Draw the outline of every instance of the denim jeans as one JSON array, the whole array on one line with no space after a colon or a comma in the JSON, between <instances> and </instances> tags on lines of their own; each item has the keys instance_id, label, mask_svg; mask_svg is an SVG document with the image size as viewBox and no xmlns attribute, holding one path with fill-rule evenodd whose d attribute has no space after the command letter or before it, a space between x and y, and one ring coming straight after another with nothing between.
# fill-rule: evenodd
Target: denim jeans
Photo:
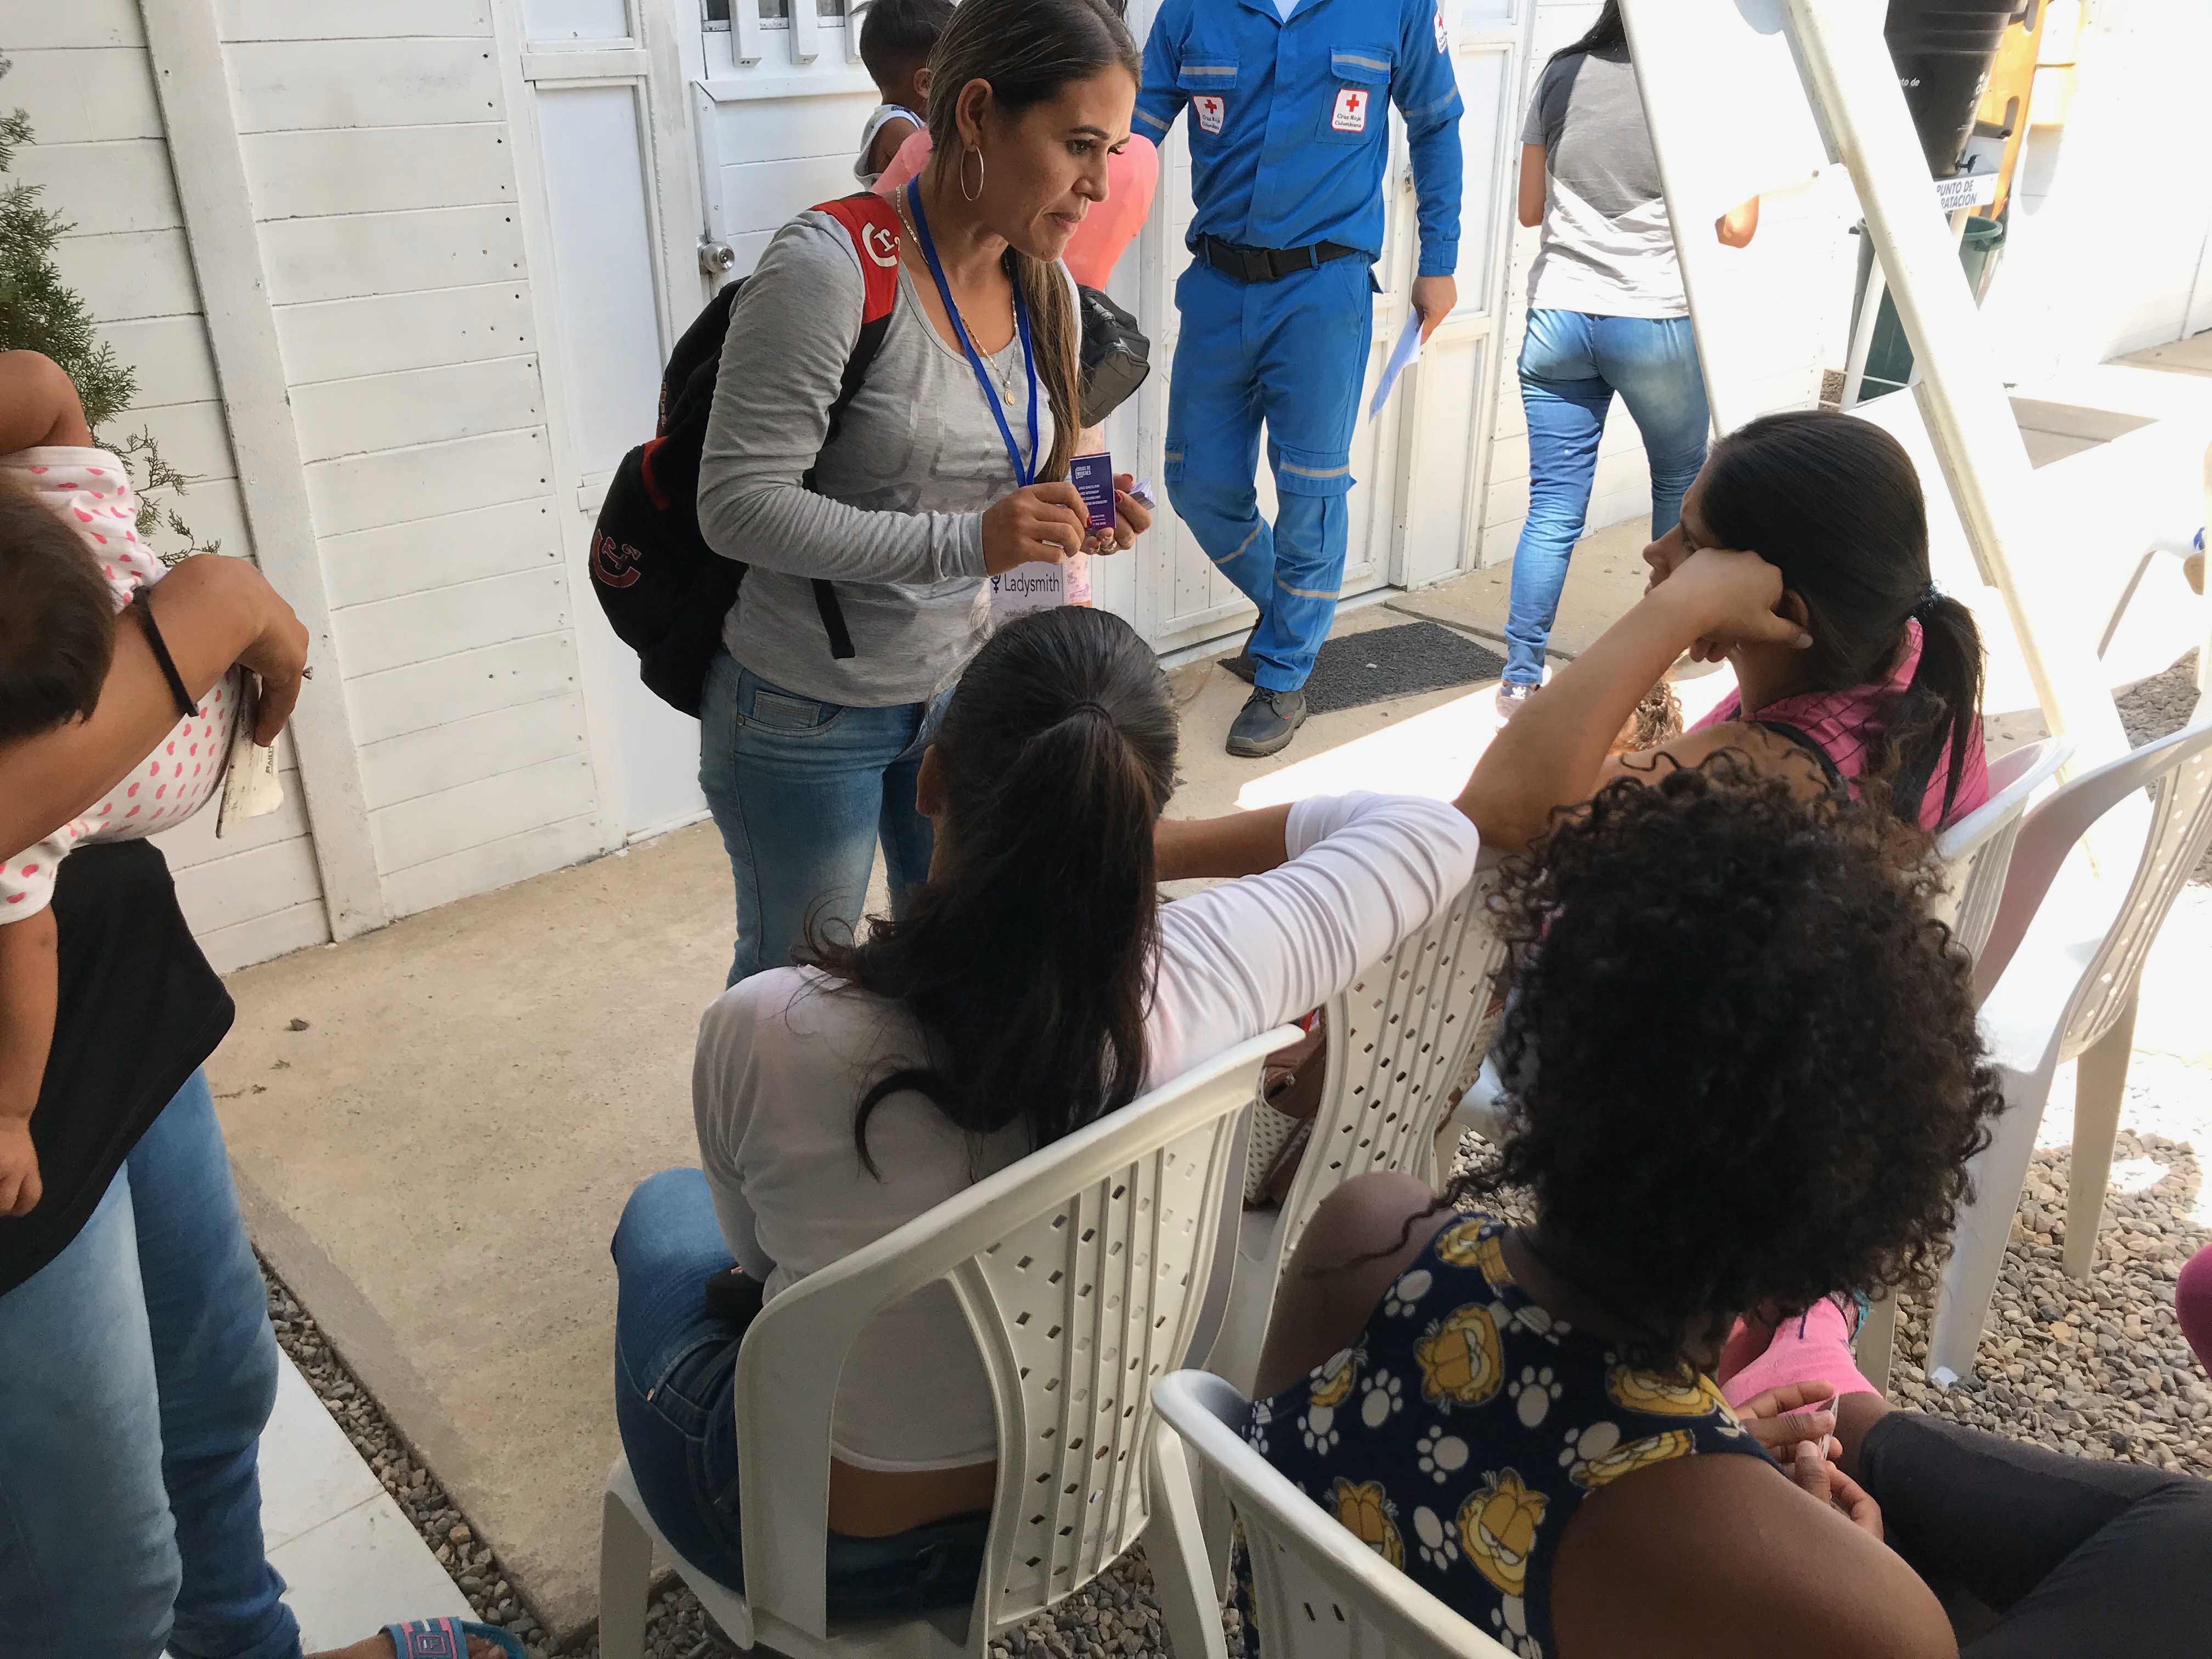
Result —
<instances>
[{"instance_id":1,"label":"denim jeans","mask_svg":"<svg viewBox=\"0 0 2212 1659\"><path fill-rule=\"evenodd\" d=\"M259 1273L241 1225L229 1166L204 1077L197 1072L138 1142L83 1230L50 1265L0 1299L0 1644L10 1659L158 1659L166 1648L179 1659L296 1659L300 1632L264 1549L257 1466L258 1437L275 1400L279 1360Z\"/></svg>"},{"instance_id":2,"label":"denim jeans","mask_svg":"<svg viewBox=\"0 0 2212 1659\"><path fill-rule=\"evenodd\" d=\"M618 1284L616 1344L616 1414L623 1449L645 1505L661 1533L689 1563L742 1594L743 1585L733 1367L747 1322L716 1316L705 1307L704 1281L732 1265L701 1170L679 1167L650 1176L631 1194L611 1243ZM986 1516L958 1517L888 1537L864 1539L830 1534L827 1542L827 1593L830 1613L840 1618L896 1617L972 1601L989 1524Z\"/></svg>"},{"instance_id":3,"label":"denim jeans","mask_svg":"<svg viewBox=\"0 0 2212 1659\"><path fill-rule=\"evenodd\" d=\"M1614 392L1618 391L1642 434L1652 480L1651 537L1661 538L1676 524L1683 495L1703 465L1711 420L1691 321L1686 318L1651 319L1541 309L1530 311L1519 367L1530 450L1530 504L1514 558L1506 634L1510 647L1504 678L1510 683L1539 684L1574 544L1583 532L1603 425Z\"/></svg>"},{"instance_id":4,"label":"denim jeans","mask_svg":"<svg viewBox=\"0 0 2212 1659\"><path fill-rule=\"evenodd\" d=\"M915 806L921 758L951 691L931 702L873 708L840 706L787 691L755 676L723 652L709 667L701 706L701 785L733 867L737 938L728 984L785 964L812 922L847 933L860 920L878 836L884 848L895 911L908 887L927 878L932 849L932 826Z\"/></svg>"}]
</instances>

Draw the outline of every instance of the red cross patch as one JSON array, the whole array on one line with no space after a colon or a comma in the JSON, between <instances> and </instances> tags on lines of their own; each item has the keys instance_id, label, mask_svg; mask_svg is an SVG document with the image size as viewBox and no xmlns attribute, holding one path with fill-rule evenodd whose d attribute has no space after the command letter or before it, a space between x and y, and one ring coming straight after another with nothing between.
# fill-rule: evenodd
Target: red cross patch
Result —
<instances>
[{"instance_id":1,"label":"red cross patch","mask_svg":"<svg viewBox=\"0 0 2212 1659\"><path fill-rule=\"evenodd\" d=\"M1203 131L1210 134L1220 134L1225 116L1225 98L1217 94L1198 94L1192 99L1192 105Z\"/></svg>"},{"instance_id":2,"label":"red cross patch","mask_svg":"<svg viewBox=\"0 0 2212 1659\"><path fill-rule=\"evenodd\" d=\"M1357 133L1364 131L1370 94L1360 88L1343 88L1337 93L1331 125L1335 131Z\"/></svg>"}]
</instances>

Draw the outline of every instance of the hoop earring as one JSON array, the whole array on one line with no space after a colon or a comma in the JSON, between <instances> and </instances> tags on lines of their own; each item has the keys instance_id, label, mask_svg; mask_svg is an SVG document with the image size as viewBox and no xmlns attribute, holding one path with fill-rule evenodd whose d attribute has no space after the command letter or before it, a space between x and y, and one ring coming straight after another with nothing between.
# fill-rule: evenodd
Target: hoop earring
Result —
<instances>
[{"instance_id":1,"label":"hoop earring","mask_svg":"<svg viewBox=\"0 0 2212 1659\"><path fill-rule=\"evenodd\" d=\"M971 204L980 200L984 184L984 160L979 149L964 148L959 164L959 180L964 199ZM965 161L971 154L978 162L977 185L974 192L970 193L967 188L965 176Z\"/></svg>"}]
</instances>

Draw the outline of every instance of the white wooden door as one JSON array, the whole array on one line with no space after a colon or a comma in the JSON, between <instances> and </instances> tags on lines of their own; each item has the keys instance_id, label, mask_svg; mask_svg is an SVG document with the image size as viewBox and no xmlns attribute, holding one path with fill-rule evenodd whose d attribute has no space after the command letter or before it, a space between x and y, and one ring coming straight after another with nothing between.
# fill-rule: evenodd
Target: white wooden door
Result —
<instances>
[{"instance_id":1,"label":"white wooden door","mask_svg":"<svg viewBox=\"0 0 2212 1659\"><path fill-rule=\"evenodd\" d=\"M592 751L604 808L631 841L696 820L706 811L697 785L697 723L660 702L638 682L636 657L606 627L588 579L589 535L606 484L624 452L651 436L665 353L704 298L696 272L699 217L691 151L684 132L683 61L665 0L504 0L502 48L520 58L517 136L532 151L522 171L538 210L529 217L530 260L544 330L554 347L544 355L560 502Z\"/></svg>"},{"instance_id":2,"label":"white wooden door","mask_svg":"<svg viewBox=\"0 0 2212 1659\"><path fill-rule=\"evenodd\" d=\"M1459 130L1464 161L1456 307L1425 345L1409 386L1395 395L1404 404L1404 507L1390 580L1403 588L1425 586L1484 563L1480 538L1501 351L1501 321L1507 310L1508 219L1514 209L1523 58L1531 0L1443 0L1464 111ZM1401 217L1410 224L1415 207L1410 168L1395 174Z\"/></svg>"}]
</instances>

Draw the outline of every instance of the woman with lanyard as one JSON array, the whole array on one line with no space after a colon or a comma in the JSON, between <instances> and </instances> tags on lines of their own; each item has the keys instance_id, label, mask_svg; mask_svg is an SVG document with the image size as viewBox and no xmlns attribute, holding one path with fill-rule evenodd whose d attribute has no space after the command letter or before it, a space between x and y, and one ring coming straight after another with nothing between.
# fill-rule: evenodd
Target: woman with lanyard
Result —
<instances>
[{"instance_id":1,"label":"woman with lanyard","mask_svg":"<svg viewBox=\"0 0 2212 1659\"><path fill-rule=\"evenodd\" d=\"M854 234L827 211L805 213L780 230L733 305L701 470L699 520L708 544L750 566L702 697L701 783L732 861L738 939L729 982L784 963L810 927L848 930L858 920L880 839L894 904L929 867L931 829L914 804L921 757L951 687L991 629L987 577L1031 562L1128 547L1151 520L1119 477L1115 530L1097 536L1066 470L1079 430L1079 337L1073 283L1059 259L1085 213L1107 197L1107 155L1128 139L1139 58L1124 26L1103 0L970 0L957 10L933 58L931 166L897 197L897 297L864 380L842 404L842 380L862 325L866 281ZM872 223L859 240L878 264L889 264L888 238Z\"/></svg>"}]
</instances>

